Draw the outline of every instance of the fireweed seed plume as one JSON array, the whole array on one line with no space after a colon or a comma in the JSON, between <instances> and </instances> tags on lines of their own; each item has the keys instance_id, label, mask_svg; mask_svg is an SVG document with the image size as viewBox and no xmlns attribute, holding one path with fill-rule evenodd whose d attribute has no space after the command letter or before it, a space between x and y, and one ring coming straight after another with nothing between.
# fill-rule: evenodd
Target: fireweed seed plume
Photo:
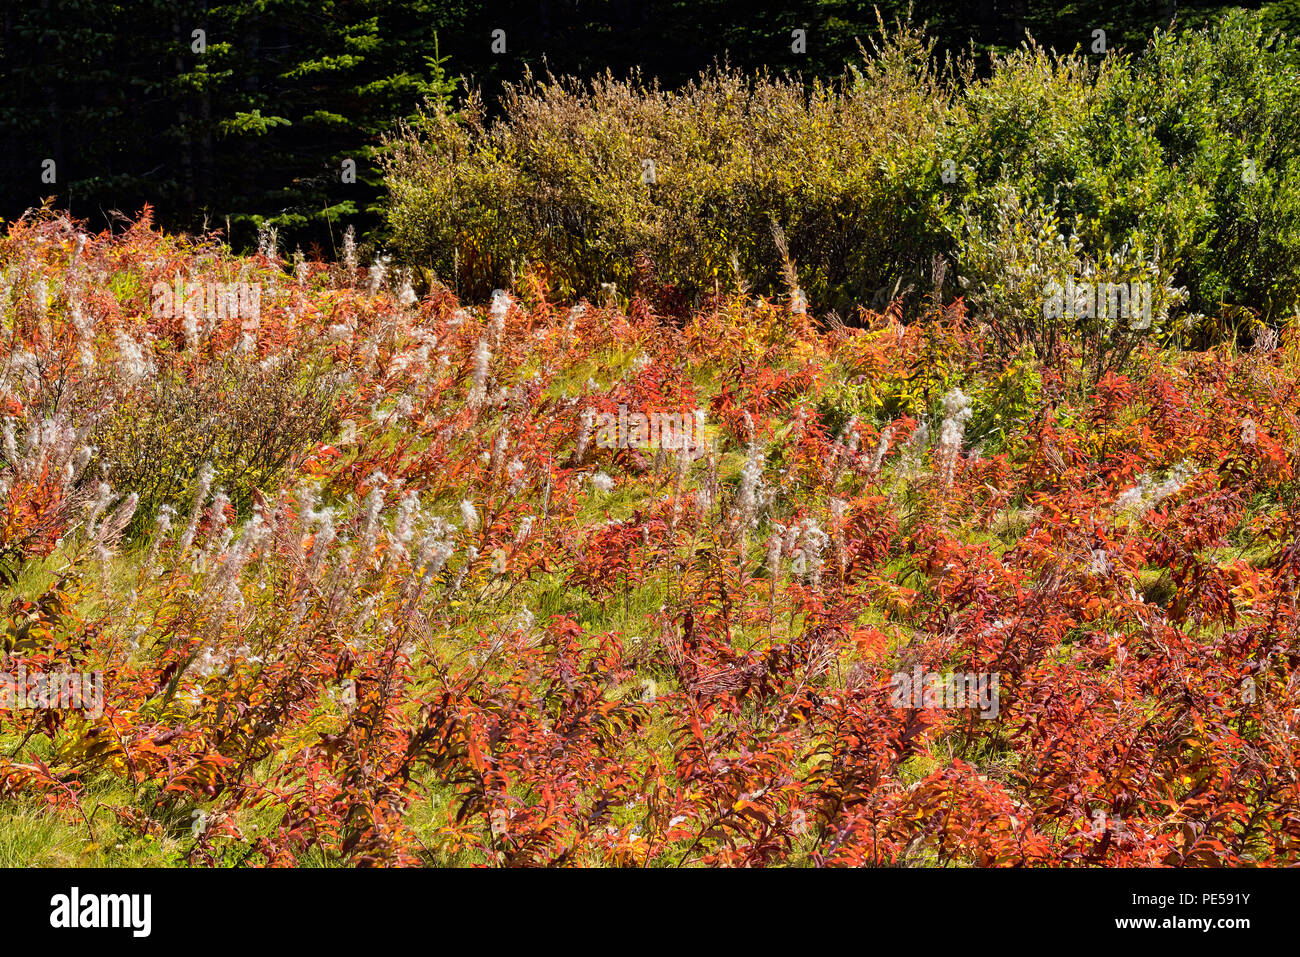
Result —
<instances>
[{"instance_id":1,"label":"fireweed seed plume","mask_svg":"<svg viewBox=\"0 0 1300 957\"><path fill-rule=\"evenodd\" d=\"M588 406L584 408L579 421L576 445L574 455L574 459L577 464L582 464L586 458L592 434L592 429L595 419L595 410Z\"/></svg>"},{"instance_id":2,"label":"fireweed seed plume","mask_svg":"<svg viewBox=\"0 0 1300 957\"><path fill-rule=\"evenodd\" d=\"M210 568L212 563L228 546L233 534L229 527L228 510L231 503L225 490L218 488L213 496L206 514L206 543L199 560L200 566L206 570Z\"/></svg>"},{"instance_id":3,"label":"fireweed seed plume","mask_svg":"<svg viewBox=\"0 0 1300 957\"><path fill-rule=\"evenodd\" d=\"M528 539L531 533L534 521L533 515L526 515L521 519L515 540L517 543L521 543Z\"/></svg>"},{"instance_id":4,"label":"fireweed seed plume","mask_svg":"<svg viewBox=\"0 0 1300 957\"><path fill-rule=\"evenodd\" d=\"M457 531L456 526L447 523L439 518L433 518L419 544L411 575L403 584L403 592L406 608L403 618L408 616L419 601L429 580L437 578L455 551L454 539Z\"/></svg>"},{"instance_id":5,"label":"fireweed seed plume","mask_svg":"<svg viewBox=\"0 0 1300 957\"><path fill-rule=\"evenodd\" d=\"M1119 512L1127 512L1136 517L1140 517L1167 498L1180 492L1191 478L1198 473L1198 467L1184 460L1170 470L1162 481L1155 478L1152 474L1145 472L1139 475L1137 485L1121 493L1114 503L1114 509Z\"/></svg>"},{"instance_id":6,"label":"fireweed seed plume","mask_svg":"<svg viewBox=\"0 0 1300 957\"><path fill-rule=\"evenodd\" d=\"M943 402L944 416L942 421L937 449L942 481L945 486L951 485L957 460L960 454L966 425L973 414L969 398L957 388L945 395Z\"/></svg>"},{"instance_id":7,"label":"fireweed seed plume","mask_svg":"<svg viewBox=\"0 0 1300 957\"><path fill-rule=\"evenodd\" d=\"M2 434L3 447L7 461L12 465L16 467L20 461L20 456L17 445L16 434L16 426L13 420L7 418L0 427L0 434Z\"/></svg>"},{"instance_id":8,"label":"fireweed seed plume","mask_svg":"<svg viewBox=\"0 0 1300 957\"><path fill-rule=\"evenodd\" d=\"M387 477L380 473L374 473L367 479L367 483L372 485L362 504L362 525L360 539L360 560L364 568L368 567L379 536L379 517L384 505L384 494L382 485L387 483Z\"/></svg>"},{"instance_id":9,"label":"fireweed seed plume","mask_svg":"<svg viewBox=\"0 0 1300 957\"><path fill-rule=\"evenodd\" d=\"M766 569L771 581L770 590L770 600L774 602L781 570L781 561L784 549L784 542L785 528L781 523L772 522L765 558Z\"/></svg>"},{"instance_id":10,"label":"fireweed seed plume","mask_svg":"<svg viewBox=\"0 0 1300 957\"><path fill-rule=\"evenodd\" d=\"M132 384L151 378L155 374L156 368L152 362L146 360L143 346L124 331L120 330L116 333L117 371L127 383Z\"/></svg>"},{"instance_id":11,"label":"fireweed seed plume","mask_svg":"<svg viewBox=\"0 0 1300 957\"><path fill-rule=\"evenodd\" d=\"M305 615L313 584L318 581L330 547L337 538L337 530L335 524L335 510L327 507L310 513L306 521L315 527L312 539L312 544L298 578L298 596L293 607L293 620L295 624L300 623Z\"/></svg>"},{"instance_id":12,"label":"fireweed seed plume","mask_svg":"<svg viewBox=\"0 0 1300 957\"><path fill-rule=\"evenodd\" d=\"M916 476L920 471L922 461L930 445L930 430L928 425L925 421L921 421L908 439L903 456L902 466L904 473L910 476Z\"/></svg>"},{"instance_id":13,"label":"fireweed seed plume","mask_svg":"<svg viewBox=\"0 0 1300 957\"><path fill-rule=\"evenodd\" d=\"M477 529L479 523L477 511L473 502L469 499L462 499L459 505L460 514L462 523L466 531L471 533Z\"/></svg>"},{"instance_id":14,"label":"fireweed seed plume","mask_svg":"<svg viewBox=\"0 0 1300 957\"><path fill-rule=\"evenodd\" d=\"M144 566L144 577L151 577L158 573L158 555L161 547L171 530L175 516L175 509L169 505L162 505L155 516L154 525Z\"/></svg>"},{"instance_id":15,"label":"fireweed seed plume","mask_svg":"<svg viewBox=\"0 0 1300 957\"><path fill-rule=\"evenodd\" d=\"M480 551L474 546L469 546L466 550L464 563L460 567L454 578L449 584L446 591L447 598L459 592L467 575L478 557Z\"/></svg>"},{"instance_id":16,"label":"fireweed seed plume","mask_svg":"<svg viewBox=\"0 0 1300 957\"><path fill-rule=\"evenodd\" d=\"M377 294L384 286L390 270L391 258L387 256L382 256L373 262L368 271L369 292L373 295Z\"/></svg>"},{"instance_id":17,"label":"fireweed seed plume","mask_svg":"<svg viewBox=\"0 0 1300 957\"><path fill-rule=\"evenodd\" d=\"M391 541L393 552L403 558L408 557L410 545L416 533L416 524L420 509L418 495L412 491L404 492L399 501Z\"/></svg>"},{"instance_id":18,"label":"fireweed seed plume","mask_svg":"<svg viewBox=\"0 0 1300 957\"><path fill-rule=\"evenodd\" d=\"M95 496L88 506L88 515L86 521L86 525L89 535L93 538L100 519L117 496L107 482L99 482Z\"/></svg>"},{"instance_id":19,"label":"fireweed seed plume","mask_svg":"<svg viewBox=\"0 0 1300 957\"><path fill-rule=\"evenodd\" d=\"M493 349L499 349L504 334L506 318L511 302L509 295L505 290L498 289L493 292L490 313L490 319L488 327L488 334L491 338L493 343Z\"/></svg>"},{"instance_id":20,"label":"fireweed seed plume","mask_svg":"<svg viewBox=\"0 0 1300 957\"><path fill-rule=\"evenodd\" d=\"M759 510L762 503L762 479L764 467L764 451L755 440L750 442L742 469L736 502L737 516L741 526L747 528L757 524Z\"/></svg>"},{"instance_id":21,"label":"fireweed seed plume","mask_svg":"<svg viewBox=\"0 0 1300 957\"><path fill-rule=\"evenodd\" d=\"M489 471L493 478L497 477L504 466L505 458L509 440L509 431L508 426L503 424L492 442L491 450L489 454Z\"/></svg>"},{"instance_id":22,"label":"fireweed seed plume","mask_svg":"<svg viewBox=\"0 0 1300 957\"><path fill-rule=\"evenodd\" d=\"M193 503L189 518L178 546L178 552L182 556L188 552L194 541L215 473L212 464L205 462L199 469Z\"/></svg>"},{"instance_id":23,"label":"fireweed seed plume","mask_svg":"<svg viewBox=\"0 0 1300 957\"><path fill-rule=\"evenodd\" d=\"M351 285L357 268L357 250L355 236L355 228L350 224L344 233L343 248L343 261L348 277L348 284Z\"/></svg>"},{"instance_id":24,"label":"fireweed seed plume","mask_svg":"<svg viewBox=\"0 0 1300 957\"><path fill-rule=\"evenodd\" d=\"M483 404L486 399L486 387L491 354L486 338L480 338L473 354L473 370L470 389L467 402L472 408Z\"/></svg>"},{"instance_id":25,"label":"fireweed seed plume","mask_svg":"<svg viewBox=\"0 0 1300 957\"><path fill-rule=\"evenodd\" d=\"M354 550L346 537L340 536L337 540L337 547L332 550L332 560L327 559L328 570L324 574L324 579L321 591L327 599L323 612L331 621L342 615L344 600L354 594L356 582L365 562L364 556L354 563Z\"/></svg>"},{"instance_id":26,"label":"fireweed seed plume","mask_svg":"<svg viewBox=\"0 0 1300 957\"><path fill-rule=\"evenodd\" d=\"M857 416L850 416L841 430L838 440L840 444L845 446L850 454L857 453L859 446L860 438L856 430L857 421Z\"/></svg>"},{"instance_id":27,"label":"fireweed seed plume","mask_svg":"<svg viewBox=\"0 0 1300 957\"><path fill-rule=\"evenodd\" d=\"M116 544L122 533L131 522L139 503L139 493L132 492L123 499L94 532L92 543L97 546L102 545L111 548Z\"/></svg>"},{"instance_id":28,"label":"fireweed seed plume","mask_svg":"<svg viewBox=\"0 0 1300 957\"><path fill-rule=\"evenodd\" d=\"M409 268L403 268L401 276L401 281L397 295L399 303L403 306L408 308L415 305L418 301L412 282Z\"/></svg>"}]
</instances>

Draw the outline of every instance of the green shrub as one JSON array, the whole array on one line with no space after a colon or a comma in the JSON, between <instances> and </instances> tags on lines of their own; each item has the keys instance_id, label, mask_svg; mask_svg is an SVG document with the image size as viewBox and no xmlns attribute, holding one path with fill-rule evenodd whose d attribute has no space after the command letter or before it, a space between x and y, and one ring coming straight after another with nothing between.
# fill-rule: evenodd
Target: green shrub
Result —
<instances>
[{"instance_id":1,"label":"green shrub","mask_svg":"<svg viewBox=\"0 0 1300 957\"><path fill-rule=\"evenodd\" d=\"M973 416L965 435L969 442L983 446L991 454L1003 449L1009 437L1024 429L1039 407L1042 388L1042 380L1032 353L1026 352L1014 358L991 380L972 390Z\"/></svg>"},{"instance_id":2,"label":"green shrub","mask_svg":"<svg viewBox=\"0 0 1300 957\"><path fill-rule=\"evenodd\" d=\"M1099 63L1079 52L1060 56L1030 45L995 62L989 78L968 84L944 130L942 148L957 160L959 205L947 217L964 276L988 268L988 235L1005 232L1007 195L1035 224L1052 224L1080 261L1071 268L1066 255L1047 256L1032 238L1020 256L1009 256L1004 276L980 276L976 288L991 306L1004 307L1006 289L1026 263L1054 259L1053 267L1082 269L1109 259L1122 269L1152 275L1163 288L1184 287L1192 313L1218 313L1225 305L1248 306L1270 321L1284 318L1300 298L1300 188L1295 178L1300 100L1295 43L1265 36L1258 16L1234 10L1213 27L1179 33L1159 33L1136 59L1111 54Z\"/></svg>"},{"instance_id":3,"label":"green shrub","mask_svg":"<svg viewBox=\"0 0 1300 957\"><path fill-rule=\"evenodd\" d=\"M136 492L141 497L134 524L150 522L160 506L169 503L188 508L196 487L198 471L205 462L213 464L213 488L222 487L238 511L246 511L255 490L270 488L290 461L335 428L333 404L337 383L316 369L289 359L267 366L245 357L229 355L189 371L179 363L164 368L150 383L113 408L112 413L96 427L92 438L107 481L121 493Z\"/></svg>"},{"instance_id":4,"label":"green shrub","mask_svg":"<svg viewBox=\"0 0 1300 957\"><path fill-rule=\"evenodd\" d=\"M1233 10L1210 28L1157 35L1137 54L1053 53L1031 43L995 60L982 78L968 61L937 72L929 42L908 27L895 31L832 84L716 70L673 92L636 79L529 80L507 93L501 118L490 124L474 98L456 119L443 107L432 107L390 142L386 169L391 233L401 255L450 281L465 297L482 298L532 264L547 268L561 296L592 296L607 282L626 294L650 276L696 302L716 289L741 287L762 295L792 295L774 227L785 237L802 287L816 312L874 306L911 289L909 309L920 306L937 256L952 259L945 293L965 292L976 316L989 324L1007 358L1029 345L1048 363L1080 360L1093 377L1122 364L1137 338L1131 329L1093 322L1041 322L1044 288L1069 277L1153 283L1154 332L1185 336L1199 313L1281 322L1300 299L1300 63L1295 42L1267 35L1259 15Z\"/></svg>"},{"instance_id":5,"label":"green shrub","mask_svg":"<svg viewBox=\"0 0 1300 957\"><path fill-rule=\"evenodd\" d=\"M442 109L432 108L393 142L386 175L392 200L389 220L396 244L405 257L453 280L462 293L475 298L508 281L526 262L546 264L562 294L594 295L603 282L631 291L640 252L656 263L656 277L694 300L738 280L759 293L786 292L773 226L783 230L803 288L815 308L846 308L928 272L932 256L942 248L936 139L947 108L945 91L931 71L928 46L913 32L895 34L837 82L805 85L792 78L713 71L676 92L607 76L588 85L564 80L529 80L505 96L503 120L486 125L481 104L471 101L458 124Z\"/></svg>"},{"instance_id":6,"label":"green shrub","mask_svg":"<svg viewBox=\"0 0 1300 957\"><path fill-rule=\"evenodd\" d=\"M1204 204L1193 233L1179 250L1180 282L1189 288L1191 310L1214 313L1222 303L1250 306L1271 322L1286 318L1300 299L1300 91L1300 50L1294 40L1266 35L1258 15L1235 10L1214 27L1178 35L1159 34L1138 65L1129 114L1147 118L1171 168L1171 193L1180 187Z\"/></svg>"}]
</instances>

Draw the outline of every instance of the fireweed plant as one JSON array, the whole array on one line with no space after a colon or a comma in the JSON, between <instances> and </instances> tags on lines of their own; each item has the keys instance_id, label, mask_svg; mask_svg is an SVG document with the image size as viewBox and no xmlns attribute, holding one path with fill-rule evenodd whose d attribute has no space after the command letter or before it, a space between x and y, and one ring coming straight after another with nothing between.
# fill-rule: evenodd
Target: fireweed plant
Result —
<instances>
[{"instance_id":1,"label":"fireweed plant","mask_svg":"<svg viewBox=\"0 0 1300 957\"><path fill-rule=\"evenodd\" d=\"M112 236L48 215L11 224L0 244L0 607L5 671L104 674L104 713L38 707L0 711L0 844L7 861L217 865L1274 865L1300 861L1300 703L1296 465L1300 450L1300 344L1293 328L1252 351L1169 352L1145 340L1125 367L1090 385L1078 362L994 361L960 299L904 326L896 309L865 314L861 328L818 324L798 300L719 296L681 322L664 322L641 297L627 308L558 302L538 272L476 306L435 285L422 296L391 263L316 263L275 249L238 259L216 241L163 236L145 219ZM593 440L596 421L621 410L690 416L705 409L704 442L689 448L607 447ZM155 315L149 291L178 282L258 284L258 316ZM996 707L894 706L896 675L977 676L998 693Z\"/></svg>"}]
</instances>

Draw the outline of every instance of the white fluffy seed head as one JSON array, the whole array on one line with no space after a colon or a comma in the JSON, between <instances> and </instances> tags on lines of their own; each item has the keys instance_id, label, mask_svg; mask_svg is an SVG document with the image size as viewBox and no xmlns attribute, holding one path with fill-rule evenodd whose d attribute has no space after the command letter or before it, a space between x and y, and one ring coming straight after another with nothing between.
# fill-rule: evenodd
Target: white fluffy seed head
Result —
<instances>
[{"instance_id":1,"label":"white fluffy seed head","mask_svg":"<svg viewBox=\"0 0 1300 957\"><path fill-rule=\"evenodd\" d=\"M478 527L478 515L472 500L467 498L461 501L459 507L461 518L466 530L472 532Z\"/></svg>"}]
</instances>

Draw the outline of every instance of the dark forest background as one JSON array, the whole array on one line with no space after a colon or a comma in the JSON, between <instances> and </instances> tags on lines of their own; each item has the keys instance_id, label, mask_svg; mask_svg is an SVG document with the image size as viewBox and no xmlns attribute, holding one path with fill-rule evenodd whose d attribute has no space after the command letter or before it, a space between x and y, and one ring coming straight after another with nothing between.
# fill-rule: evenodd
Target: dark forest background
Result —
<instances>
[{"instance_id":1,"label":"dark forest background","mask_svg":"<svg viewBox=\"0 0 1300 957\"><path fill-rule=\"evenodd\" d=\"M503 84L520 79L528 71L590 77L608 70L621 77L635 70L673 87L715 63L796 73L806 78L838 74L876 30L879 17L925 23L939 53L972 51L980 58L1020 45L1027 31L1043 44L1063 51L1091 45L1093 29L1106 30L1108 49L1139 49L1155 27L1199 25L1233 4L1155 2L1053 3L1036 0L939 0L911 3L844 0L758 0L742 4L717 0L496 0L232 0L4 0L0 57L0 218L13 219L46 200L99 228L150 203L156 221L169 229L227 229L234 246L248 247L261 227L275 226L282 244L299 243L333 257L347 223L366 236L379 226L382 183L375 156L381 135L431 97L455 97L476 86L491 107ZM1300 24L1300 0L1264 6L1268 21L1288 31ZM791 50L794 29L806 30L806 53ZM347 159L356 162L355 182L346 182Z\"/></svg>"}]
</instances>

